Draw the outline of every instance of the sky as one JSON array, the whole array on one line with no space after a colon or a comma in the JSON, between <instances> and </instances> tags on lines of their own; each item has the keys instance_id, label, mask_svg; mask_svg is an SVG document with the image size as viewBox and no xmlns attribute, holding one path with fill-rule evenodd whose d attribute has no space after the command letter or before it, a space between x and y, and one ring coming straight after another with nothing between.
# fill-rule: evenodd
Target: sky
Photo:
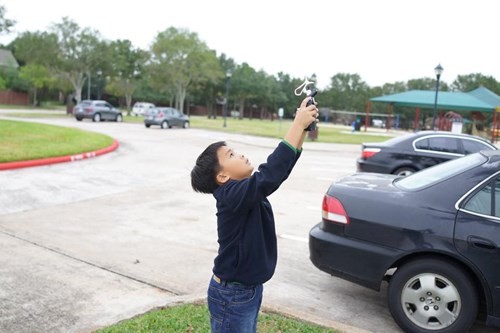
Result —
<instances>
[{"instance_id":1,"label":"sky","mask_svg":"<svg viewBox=\"0 0 500 333\"><path fill-rule=\"evenodd\" d=\"M195 33L210 48L235 60L237 64L247 63L256 70L262 70L271 75L283 72L300 78L316 74L319 88L326 88L336 73L357 74L371 87L388 83L426 77L435 78L434 69L440 63L444 69L441 80L450 84L460 75L479 73L500 80L500 1L490 0L331 0L313 1L283 0L183 0L169 1L163 0L120 1L92 0L78 1L56 0L0 0L6 9L5 17L17 21L12 33L0 36L0 43L7 44L24 31L47 31L52 24L62 22L62 17L68 17L83 27L88 27L98 31L107 40L129 39L135 47L149 49L158 33L170 27L182 28Z\"/></svg>"}]
</instances>

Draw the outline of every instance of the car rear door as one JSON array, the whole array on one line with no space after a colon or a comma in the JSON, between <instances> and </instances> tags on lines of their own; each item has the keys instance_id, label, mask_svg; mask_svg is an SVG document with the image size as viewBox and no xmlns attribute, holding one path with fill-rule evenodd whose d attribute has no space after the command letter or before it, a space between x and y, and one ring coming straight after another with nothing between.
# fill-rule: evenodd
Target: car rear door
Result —
<instances>
[{"instance_id":1,"label":"car rear door","mask_svg":"<svg viewBox=\"0 0 500 333\"><path fill-rule=\"evenodd\" d=\"M463 156L460 142L456 138L444 136L430 136L416 140L414 144L415 150L418 154L419 158L418 159L420 164L425 168L459 157Z\"/></svg>"},{"instance_id":2,"label":"car rear door","mask_svg":"<svg viewBox=\"0 0 500 333\"><path fill-rule=\"evenodd\" d=\"M461 206L457 214L454 238L455 245L459 253L468 259L481 273L483 278L488 282L489 288L488 295L492 295L493 309L495 316L500 316L500 176L498 171L497 174L487 180L478 186L460 205Z\"/></svg>"},{"instance_id":3,"label":"car rear door","mask_svg":"<svg viewBox=\"0 0 500 333\"><path fill-rule=\"evenodd\" d=\"M174 124L174 126L180 126L181 124L181 113L177 109L173 109L172 111L173 117L172 117Z\"/></svg>"},{"instance_id":4,"label":"car rear door","mask_svg":"<svg viewBox=\"0 0 500 333\"><path fill-rule=\"evenodd\" d=\"M95 106L97 111L100 113L101 117L101 119L105 120L110 119L109 112L104 102L95 102Z\"/></svg>"}]
</instances>

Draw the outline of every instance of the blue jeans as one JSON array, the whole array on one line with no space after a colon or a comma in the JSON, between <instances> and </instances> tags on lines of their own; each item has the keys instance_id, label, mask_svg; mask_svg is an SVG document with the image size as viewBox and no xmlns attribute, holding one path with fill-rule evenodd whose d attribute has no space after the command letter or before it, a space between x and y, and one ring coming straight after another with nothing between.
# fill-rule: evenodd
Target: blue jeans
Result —
<instances>
[{"instance_id":1,"label":"blue jeans","mask_svg":"<svg viewBox=\"0 0 500 333\"><path fill-rule=\"evenodd\" d=\"M219 283L212 278L209 285L207 299L208 307L210 314L211 333L255 333L257 328L257 318L261 306L263 290L263 285L245 285L222 281Z\"/></svg>"}]
</instances>

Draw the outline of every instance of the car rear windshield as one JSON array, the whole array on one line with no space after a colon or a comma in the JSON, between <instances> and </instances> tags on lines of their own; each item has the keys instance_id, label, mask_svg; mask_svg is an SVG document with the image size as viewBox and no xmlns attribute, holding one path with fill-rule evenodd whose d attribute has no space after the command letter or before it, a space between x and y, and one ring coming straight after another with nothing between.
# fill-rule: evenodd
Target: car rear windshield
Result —
<instances>
[{"instance_id":1,"label":"car rear windshield","mask_svg":"<svg viewBox=\"0 0 500 333\"><path fill-rule=\"evenodd\" d=\"M439 164L410 175L406 177L399 178L394 181L394 185L399 188L405 190L418 190L439 182L449 178L480 165L487 161L486 157L479 153L474 153L476 154L467 155L463 157Z\"/></svg>"}]
</instances>

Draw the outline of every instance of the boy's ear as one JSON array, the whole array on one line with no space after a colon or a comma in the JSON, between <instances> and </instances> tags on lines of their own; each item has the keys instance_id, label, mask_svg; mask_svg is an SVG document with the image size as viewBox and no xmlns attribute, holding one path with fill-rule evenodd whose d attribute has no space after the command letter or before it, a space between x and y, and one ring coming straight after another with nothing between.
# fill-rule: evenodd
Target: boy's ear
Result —
<instances>
[{"instance_id":1,"label":"boy's ear","mask_svg":"<svg viewBox=\"0 0 500 333\"><path fill-rule=\"evenodd\" d=\"M216 179L219 184L224 184L231 178L228 175L223 172L221 172L217 174Z\"/></svg>"}]
</instances>

